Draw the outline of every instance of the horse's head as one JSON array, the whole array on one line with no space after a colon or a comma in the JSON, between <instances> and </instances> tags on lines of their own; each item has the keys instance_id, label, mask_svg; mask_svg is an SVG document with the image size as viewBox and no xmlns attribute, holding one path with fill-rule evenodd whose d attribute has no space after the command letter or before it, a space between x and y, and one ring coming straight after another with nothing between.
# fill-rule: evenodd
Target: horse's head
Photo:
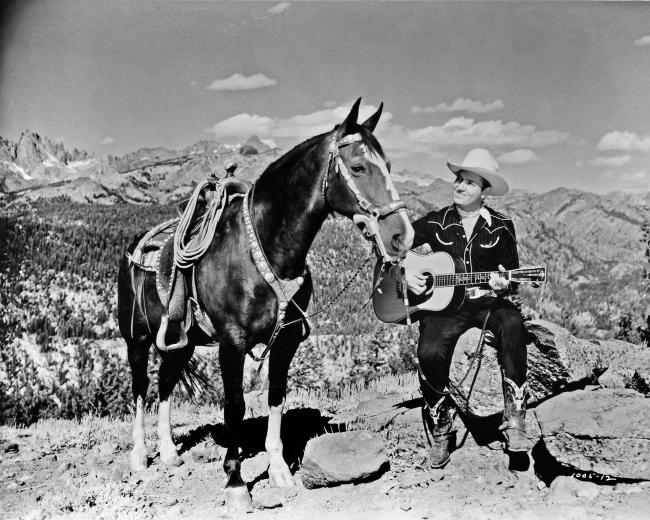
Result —
<instances>
[{"instance_id":1,"label":"horse's head","mask_svg":"<svg viewBox=\"0 0 650 520\"><path fill-rule=\"evenodd\" d=\"M379 256L385 261L395 261L404 257L410 248L414 237L414 232L407 215L405 205L394 187L390 174L390 163L385 156L379 143L372 133L380 117L383 104L379 108L377 112L361 124L357 123L358 112L361 98L355 103L346 119L332 133L332 139L329 151L329 166L323 181L322 190L326 200L331 209L353 220L367 239L373 239Z\"/></svg>"}]
</instances>

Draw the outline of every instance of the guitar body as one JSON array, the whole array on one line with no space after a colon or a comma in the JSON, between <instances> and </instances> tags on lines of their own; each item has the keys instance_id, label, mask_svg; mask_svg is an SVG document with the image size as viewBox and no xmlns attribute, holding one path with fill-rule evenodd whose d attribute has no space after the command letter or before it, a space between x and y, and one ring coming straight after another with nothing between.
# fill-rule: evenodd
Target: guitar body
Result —
<instances>
[{"instance_id":1,"label":"guitar body","mask_svg":"<svg viewBox=\"0 0 650 520\"><path fill-rule=\"evenodd\" d=\"M419 311L428 311L433 312L459 308L464 300L465 290L463 286L433 288L433 293L428 293L433 284L433 275L449 273L464 273L465 269L461 261L443 252L439 252L431 254L422 254L411 251L403 261L403 265L406 270L413 271L428 277L427 290L419 296L408 291L408 312L412 322L417 321ZM373 294L373 308L379 320L388 323L398 323L405 324L407 312L404 304L402 291L400 270L399 266L392 266L385 274L379 286ZM376 283L381 267L379 263L375 267L374 279Z\"/></svg>"}]
</instances>

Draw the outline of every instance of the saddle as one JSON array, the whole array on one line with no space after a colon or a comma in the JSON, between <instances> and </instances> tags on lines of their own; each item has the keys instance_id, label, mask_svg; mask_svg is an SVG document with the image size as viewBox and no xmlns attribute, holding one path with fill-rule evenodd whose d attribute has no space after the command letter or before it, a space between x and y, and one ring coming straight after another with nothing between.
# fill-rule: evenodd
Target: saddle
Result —
<instances>
[{"instance_id":1,"label":"saddle","mask_svg":"<svg viewBox=\"0 0 650 520\"><path fill-rule=\"evenodd\" d=\"M179 204L180 217L166 221L148 231L140 240L135 249L129 256L130 263L141 270L155 273L157 292L165 310L156 337L156 345L162 350L172 350L185 347L188 342L187 333L194 322L214 341L216 334L215 329L207 315L198 304L194 280L194 266L209 246L224 208L236 197L242 196L251 187L250 183L234 178L229 178L221 181L211 178L203 181L196 187L191 197ZM135 291L141 308L146 305L140 292Z\"/></svg>"}]
</instances>

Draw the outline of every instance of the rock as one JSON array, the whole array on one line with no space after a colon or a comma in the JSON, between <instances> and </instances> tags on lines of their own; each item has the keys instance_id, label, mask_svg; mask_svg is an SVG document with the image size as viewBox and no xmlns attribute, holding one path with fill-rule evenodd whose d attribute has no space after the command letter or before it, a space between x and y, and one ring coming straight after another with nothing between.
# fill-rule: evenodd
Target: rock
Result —
<instances>
[{"instance_id":1,"label":"rock","mask_svg":"<svg viewBox=\"0 0 650 520\"><path fill-rule=\"evenodd\" d=\"M303 459L301 472L303 484L309 489L346 483L362 481L377 475L388 465L388 458L384 451L383 439L378 434L367 431L351 431L347 432L328 434L312 439L307 443Z\"/></svg>"},{"instance_id":2,"label":"rock","mask_svg":"<svg viewBox=\"0 0 650 520\"><path fill-rule=\"evenodd\" d=\"M418 403L417 407L407 402L420 398L419 393L390 393L373 399L360 402L356 410L356 419L366 424L370 425L374 428L381 429L390 424L417 424L421 423L421 407Z\"/></svg>"},{"instance_id":3,"label":"rock","mask_svg":"<svg viewBox=\"0 0 650 520\"><path fill-rule=\"evenodd\" d=\"M583 482L568 476L559 476L550 484L550 491L548 496L548 500L553 503L560 504L574 502L579 498L595 498L600 494L599 485L589 482Z\"/></svg>"},{"instance_id":4,"label":"rock","mask_svg":"<svg viewBox=\"0 0 650 520\"><path fill-rule=\"evenodd\" d=\"M582 470L623 478L650 480L650 401L634 390L624 389L601 389L593 391L581 390L559 395L543 403L534 410L540 426L544 442L550 454L560 462Z\"/></svg>"},{"instance_id":5,"label":"rock","mask_svg":"<svg viewBox=\"0 0 650 520\"><path fill-rule=\"evenodd\" d=\"M528 364L529 403L551 396L569 383L597 377L609 368L611 372L605 377L604 381L611 377L619 379L616 385L620 384L620 377L624 378L626 387L647 388L650 383L650 359L645 348L618 340L591 341L574 337L568 330L546 320L533 320L525 323L531 339L527 346ZM470 403L476 412L482 415L490 415L502 411L502 400L501 377L495 349L488 347L483 350L482 364L473 391ZM462 335L455 349L451 372L452 380L459 381L467 374L481 331L475 327ZM461 387L467 393L474 374L475 364Z\"/></svg>"},{"instance_id":6,"label":"rock","mask_svg":"<svg viewBox=\"0 0 650 520\"><path fill-rule=\"evenodd\" d=\"M19 445L16 443L12 442L10 443L9 443L5 446L4 451L6 453L17 453L19 450Z\"/></svg>"},{"instance_id":7,"label":"rock","mask_svg":"<svg viewBox=\"0 0 650 520\"><path fill-rule=\"evenodd\" d=\"M627 377L619 371L614 368L608 368L598 379L599 385L604 388L625 388L631 379L631 373Z\"/></svg>"},{"instance_id":8,"label":"rock","mask_svg":"<svg viewBox=\"0 0 650 520\"><path fill-rule=\"evenodd\" d=\"M276 489L271 489L269 490L265 490L256 495L253 499L253 506L257 509L272 509L284 506L283 505L282 501Z\"/></svg>"},{"instance_id":9,"label":"rock","mask_svg":"<svg viewBox=\"0 0 650 520\"><path fill-rule=\"evenodd\" d=\"M267 452L260 452L252 457L244 459L241 466L241 474L244 481L249 482L256 479L268 469L269 465L269 456Z\"/></svg>"}]
</instances>

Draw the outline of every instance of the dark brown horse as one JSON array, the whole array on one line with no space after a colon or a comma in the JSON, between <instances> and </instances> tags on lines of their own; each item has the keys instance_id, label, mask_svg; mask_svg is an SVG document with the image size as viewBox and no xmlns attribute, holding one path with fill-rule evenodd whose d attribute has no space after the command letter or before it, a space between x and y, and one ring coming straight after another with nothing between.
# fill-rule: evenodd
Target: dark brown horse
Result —
<instances>
[{"instance_id":1,"label":"dark brown horse","mask_svg":"<svg viewBox=\"0 0 650 520\"><path fill-rule=\"evenodd\" d=\"M229 438L224 464L228 500L234 507L248 507L251 497L241 477L238 441L245 410L242 385L245 355L257 344L272 342L269 356L269 417L265 445L270 457L269 478L273 486L292 486L292 476L282 454L280 432L289 365L304 335L301 320L312 295L312 281L306 266L306 256L317 233L328 214L334 211L354 220L366 236L374 238L376 251L388 261L403 258L411 246L413 230L389 174L389 163L372 133L379 119L382 107L363 124L357 123L360 98L343 122L329 132L312 138L297 146L268 167L245 197L236 198L224 210L209 248L195 266L197 298L215 326L219 343L219 356L225 395L224 416ZM127 343L136 409L133 433L134 445L130 455L131 467L136 471L147 467L147 453L144 442L144 400L148 386L147 369L148 352L155 339L163 310L157 291L153 273L138 273L125 256L119 272L118 307L120 330ZM199 336L190 329L188 346L177 350L160 351L161 361L159 376L159 452L162 463L174 465L180 462L172 439L170 427L170 395L192 355ZM134 276L144 276L143 305L136 305L134 289Z\"/></svg>"}]
</instances>

